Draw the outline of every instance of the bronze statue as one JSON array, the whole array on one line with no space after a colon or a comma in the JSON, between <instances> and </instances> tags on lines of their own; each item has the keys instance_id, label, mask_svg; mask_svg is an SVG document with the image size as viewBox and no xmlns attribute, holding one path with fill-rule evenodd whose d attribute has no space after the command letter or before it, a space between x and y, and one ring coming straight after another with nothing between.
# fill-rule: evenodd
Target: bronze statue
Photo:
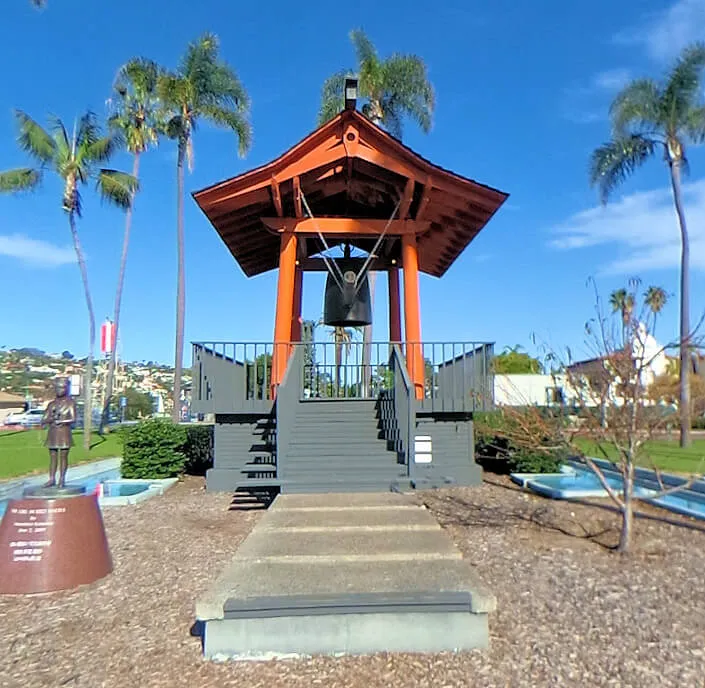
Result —
<instances>
[{"instance_id":1,"label":"bronze statue","mask_svg":"<svg viewBox=\"0 0 705 688\"><path fill-rule=\"evenodd\" d=\"M68 456L70 449L73 445L72 432L72 425L76 418L76 407L74 401L68 395L68 379L60 378L55 381L55 399L48 404L42 420L42 427L49 426L45 445L49 450L50 457L49 480L43 487L52 487L57 486L56 479L57 464L59 467L59 476L58 487L62 489L65 485L65 477L68 466Z\"/></svg>"}]
</instances>

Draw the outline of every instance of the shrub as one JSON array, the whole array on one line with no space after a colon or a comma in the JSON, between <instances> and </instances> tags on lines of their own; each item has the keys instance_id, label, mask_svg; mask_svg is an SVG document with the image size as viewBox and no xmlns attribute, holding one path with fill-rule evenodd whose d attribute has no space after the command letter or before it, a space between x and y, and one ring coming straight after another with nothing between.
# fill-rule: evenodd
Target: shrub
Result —
<instances>
[{"instance_id":1,"label":"shrub","mask_svg":"<svg viewBox=\"0 0 705 688\"><path fill-rule=\"evenodd\" d=\"M186 429L167 419L149 419L138 424L125 433L123 457L121 472L124 478L158 479L175 477L183 473L186 459L183 449L186 443Z\"/></svg>"},{"instance_id":2,"label":"shrub","mask_svg":"<svg viewBox=\"0 0 705 688\"><path fill-rule=\"evenodd\" d=\"M509 463L513 466L510 472L527 473L556 473L560 471L560 466L567 457L565 452L555 450L545 451L534 451L523 450L515 452L509 459Z\"/></svg>"},{"instance_id":3,"label":"shrub","mask_svg":"<svg viewBox=\"0 0 705 688\"><path fill-rule=\"evenodd\" d=\"M692 429L701 430L705 429L705 417L701 416L696 418L692 421Z\"/></svg>"},{"instance_id":4,"label":"shrub","mask_svg":"<svg viewBox=\"0 0 705 688\"><path fill-rule=\"evenodd\" d=\"M542 429L549 426L548 419L561 423L565 422L563 411L547 408L527 407L500 410L475 414L475 452L476 460L485 470L498 474L508 474L514 472L537 473L549 473L558 472L562 463L567 459L567 450L555 448L559 438L544 436Z\"/></svg>"},{"instance_id":5,"label":"shrub","mask_svg":"<svg viewBox=\"0 0 705 688\"><path fill-rule=\"evenodd\" d=\"M186 442L183 450L186 457L184 469L187 474L200 476L205 475L206 471L213 466L213 425L192 425L186 427Z\"/></svg>"}]
</instances>

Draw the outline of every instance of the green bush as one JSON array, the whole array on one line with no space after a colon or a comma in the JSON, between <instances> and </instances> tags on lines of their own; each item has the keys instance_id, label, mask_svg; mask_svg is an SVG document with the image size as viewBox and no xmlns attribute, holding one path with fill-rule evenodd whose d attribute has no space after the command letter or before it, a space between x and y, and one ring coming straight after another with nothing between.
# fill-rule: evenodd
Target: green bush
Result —
<instances>
[{"instance_id":1,"label":"green bush","mask_svg":"<svg viewBox=\"0 0 705 688\"><path fill-rule=\"evenodd\" d=\"M524 450L513 453L508 460L511 467L511 472L526 473L556 473L560 471L560 466L567 457L565 452L557 451L530 451Z\"/></svg>"},{"instance_id":2,"label":"green bush","mask_svg":"<svg viewBox=\"0 0 705 688\"><path fill-rule=\"evenodd\" d=\"M183 473L186 461L184 450L187 438L186 429L167 419L150 419L139 423L125 433L123 457L121 471L123 478L159 479L175 477Z\"/></svg>"},{"instance_id":3,"label":"green bush","mask_svg":"<svg viewBox=\"0 0 705 688\"><path fill-rule=\"evenodd\" d=\"M705 417L701 416L696 418L692 421L692 429L700 430L704 430L705 428Z\"/></svg>"},{"instance_id":4,"label":"green bush","mask_svg":"<svg viewBox=\"0 0 705 688\"><path fill-rule=\"evenodd\" d=\"M511 439L519 436L513 423L517 420L500 411L476 413L474 418L475 446L475 459L485 470L497 474L508 474L513 472L532 473L551 473L558 472L562 463L568 458L568 451L561 449L553 449L525 446L516 446ZM548 408L533 409L532 413L539 412L541 418L547 421L548 429L554 424L563 422L562 411ZM555 438L544 437L543 441L550 447L554 442ZM514 414L521 413L522 409L513 409Z\"/></svg>"},{"instance_id":5,"label":"green bush","mask_svg":"<svg viewBox=\"0 0 705 688\"><path fill-rule=\"evenodd\" d=\"M186 427L186 442L183 450L186 457L184 469L187 474L202 476L213 466L213 425L192 425Z\"/></svg>"}]
</instances>

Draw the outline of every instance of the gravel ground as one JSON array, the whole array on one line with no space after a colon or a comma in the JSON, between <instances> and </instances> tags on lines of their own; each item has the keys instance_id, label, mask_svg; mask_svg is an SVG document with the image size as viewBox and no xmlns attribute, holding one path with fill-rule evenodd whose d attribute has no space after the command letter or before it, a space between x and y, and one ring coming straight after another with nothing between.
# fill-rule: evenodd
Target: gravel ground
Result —
<instances>
[{"instance_id":1,"label":"gravel ground","mask_svg":"<svg viewBox=\"0 0 705 688\"><path fill-rule=\"evenodd\" d=\"M481 487L424 493L423 498L497 596L499 609L490 618L491 648L485 652L433 655L377 655L373 657L219 664L202 661L199 640L190 634L195 599L225 564L261 514L228 510L229 497L204 493L202 480L189 478L165 494L140 505L106 510L104 516L115 565L113 575L79 592L25 598L0 598L0 686L51 687L249 686L349 686L359 688L410 686L502 686L625 686L704 688L705 680L705 530L695 522L668 515L650 507L636 525L636 552L625 560L608 549L617 539L615 514L602 508L547 500L524 493L505 479L491 477Z\"/></svg>"}]
</instances>

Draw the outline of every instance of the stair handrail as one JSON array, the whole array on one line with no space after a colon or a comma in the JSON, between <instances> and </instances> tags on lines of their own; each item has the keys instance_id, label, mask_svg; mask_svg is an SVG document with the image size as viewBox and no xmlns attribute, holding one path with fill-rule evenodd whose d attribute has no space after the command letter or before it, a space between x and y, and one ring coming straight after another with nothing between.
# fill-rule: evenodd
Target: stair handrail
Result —
<instances>
[{"instance_id":1,"label":"stair handrail","mask_svg":"<svg viewBox=\"0 0 705 688\"><path fill-rule=\"evenodd\" d=\"M286 472L285 458L288 452L288 448L293 428L303 375L303 346L294 345L282 382L277 386L275 403L276 423L277 469L277 478L283 478Z\"/></svg>"},{"instance_id":2,"label":"stair handrail","mask_svg":"<svg viewBox=\"0 0 705 688\"><path fill-rule=\"evenodd\" d=\"M415 425L416 401L414 387L411 381L401 349L398 344L393 344L390 359L390 366L394 373L393 396L393 407L401 443L401 452L404 457L407 468L407 476L412 477L414 459L413 454L413 440Z\"/></svg>"}]
</instances>

